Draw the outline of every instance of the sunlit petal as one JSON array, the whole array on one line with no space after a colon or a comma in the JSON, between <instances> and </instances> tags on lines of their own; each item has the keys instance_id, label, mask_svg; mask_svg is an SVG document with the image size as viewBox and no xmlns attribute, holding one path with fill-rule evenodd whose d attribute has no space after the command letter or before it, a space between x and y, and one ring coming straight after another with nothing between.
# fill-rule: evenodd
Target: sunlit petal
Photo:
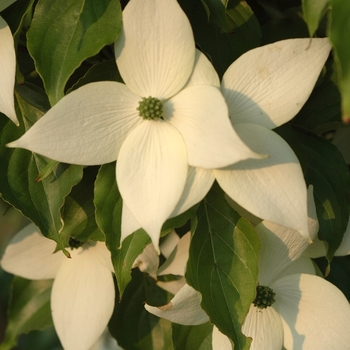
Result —
<instances>
[{"instance_id":1,"label":"sunlit petal","mask_svg":"<svg viewBox=\"0 0 350 350\"><path fill-rule=\"evenodd\" d=\"M294 274L307 274L316 275L316 271L315 266L312 260L309 258L302 256L296 260L291 263L283 272L279 274L278 278L282 278L282 277Z\"/></svg>"},{"instance_id":2,"label":"sunlit petal","mask_svg":"<svg viewBox=\"0 0 350 350\"><path fill-rule=\"evenodd\" d=\"M249 149L240 139L234 130L229 120L226 104L220 92L215 86L196 85L185 89L164 104L164 118L179 130L184 138L187 147L189 164L196 167L209 168L223 167L247 158L260 158L260 156Z\"/></svg>"},{"instance_id":3,"label":"sunlit petal","mask_svg":"<svg viewBox=\"0 0 350 350\"><path fill-rule=\"evenodd\" d=\"M118 67L125 83L134 92L144 97L152 96L161 99L166 99L177 93L186 83L192 71L195 57L195 45L191 27L188 19L175 0L135 0L129 2L123 12L123 31L115 44L115 51Z\"/></svg>"},{"instance_id":4,"label":"sunlit petal","mask_svg":"<svg viewBox=\"0 0 350 350\"><path fill-rule=\"evenodd\" d=\"M244 142L255 151L268 154L268 158L259 160L251 159L240 162L223 169L215 169L214 173L219 184L230 197L241 206L256 216L261 218L299 231L305 238L309 238L307 212L307 192L302 170L298 160L291 148L282 138L272 131L261 126L252 124L238 124L237 131Z\"/></svg>"},{"instance_id":5,"label":"sunlit petal","mask_svg":"<svg viewBox=\"0 0 350 350\"><path fill-rule=\"evenodd\" d=\"M171 301L167 304L163 306L159 307L155 307L145 304L146 310L155 315L159 317L167 319L172 322L184 325L198 325L207 322L209 318L206 313L202 310L200 306L201 298L201 294L194 289L190 286L186 284L182 287Z\"/></svg>"},{"instance_id":6,"label":"sunlit petal","mask_svg":"<svg viewBox=\"0 0 350 350\"><path fill-rule=\"evenodd\" d=\"M250 123L259 124L272 129L287 122L297 114L307 100L313 89L331 48L327 38L321 39L292 39L280 41L251 50L241 56L228 68L223 77L222 84L222 91L229 107L230 116L233 123Z\"/></svg>"},{"instance_id":7,"label":"sunlit petal","mask_svg":"<svg viewBox=\"0 0 350 350\"><path fill-rule=\"evenodd\" d=\"M256 306L251 305L248 314L242 327L243 334L252 338L250 350L281 350L283 342L283 331L281 319L277 312L271 307L265 309L261 309L254 307Z\"/></svg>"},{"instance_id":8,"label":"sunlit petal","mask_svg":"<svg viewBox=\"0 0 350 350\"><path fill-rule=\"evenodd\" d=\"M117 164L117 181L123 200L141 226L150 236L154 245L158 251L158 241L162 225L168 218L179 200L184 189L188 170L186 149L181 135L168 123L161 121L150 121L142 124L135 129L124 142L120 152Z\"/></svg>"},{"instance_id":9,"label":"sunlit petal","mask_svg":"<svg viewBox=\"0 0 350 350\"><path fill-rule=\"evenodd\" d=\"M184 276L186 269L187 261L189 257L189 250L191 237L191 233L189 231L181 238L177 246L169 257L163 265L159 269L157 273L159 276L169 274Z\"/></svg>"},{"instance_id":10,"label":"sunlit petal","mask_svg":"<svg viewBox=\"0 0 350 350\"><path fill-rule=\"evenodd\" d=\"M284 333L284 347L288 349L348 349L350 342L350 333L348 329L348 322L350 318L350 307L347 300L340 290L327 281L320 277L306 274L295 274L280 279L271 286L276 293L276 301L274 305L281 317L283 323Z\"/></svg>"},{"instance_id":11,"label":"sunlit petal","mask_svg":"<svg viewBox=\"0 0 350 350\"><path fill-rule=\"evenodd\" d=\"M121 146L129 132L143 121L138 115L137 109L140 98L132 93L124 84L113 82L96 82L84 86L67 95L52 108L19 139L9 144L8 147L15 147L24 148L56 160L73 164L92 165L104 164L116 160Z\"/></svg>"},{"instance_id":12,"label":"sunlit petal","mask_svg":"<svg viewBox=\"0 0 350 350\"><path fill-rule=\"evenodd\" d=\"M229 339L227 336L220 332L218 328L214 325L212 335L212 349L215 350L232 350L233 348Z\"/></svg>"},{"instance_id":13,"label":"sunlit petal","mask_svg":"<svg viewBox=\"0 0 350 350\"><path fill-rule=\"evenodd\" d=\"M161 288L175 295L186 283L186 280L183 276L182 278L175 280L167 281L165 282L161 281L157 281L157 285Z\"/></svg>"},{"instance_id":14,"label":"sunlit petal","mask_svg":"<svg viewBox=\"0 0 350 350\"><path fill-rule=\"evenodd\" d=\"M176 230L173 230L167 234L163 239L161 242L160 246L160 250L163 256L167 259L169 259L168 258L176 247L179 242L180 238L179 235L174 231Z\"/></svg>"},{"instance_id":15,"label":"sunlit petal","mask_svg":"<svg viewBox=\"0 0 350 350\"><path fill-rule=\"evenodd\" d=\"M122 243L123 240L130 235L136 231L141 228L141 226L135 218L131 211L130 210L125 203L124 201L123 203L122 209L121 230L121 237L120 242Z\"/></svg>"},{"instance_id":16,"label":"sunlit petal","mask_svg":"<svg viewBox=\"0 0 350 350\"><path fill-rule=\"evenodd\" d=\"M211 85L220 88L220 81L217 73L215 69L211 63L205 55L200 51L196 49L196 52L194 68L190 77L185 86L186 87L197 85Z\"/></svg>"},{"instance_id":17,"label":"sunlit petal","mask_svg":"<svg viewBox=\"0 0 350 350\"><path fill-rule=\"evenodd\" d=\"M14 236L9 243L1 260L1 267L6 271L24 278L36 280L45 279L51 279L55 277L58 270L63 261L67 259L61 251L54 253L57 244L54 241L43 236L34 224L29 224Z\"/></svg>"},{"instance_id":18,"label":"sunlit petal","mask_svg":"<svg viewBox=\"0 0 350 350\"><path fill-rule=\"evenodd\" d=\"M154 244L150 244L145 247L143 251L135 260L132 266L132 268L139 268L139 270L145 273L148 273L152 278L156 279L158 267L159 265L159 258L158 254L153 245Z\"/></svg>"},{"instance_id":19,"label":"sunlit petal","mask_svg":"<svg viewBox=\"0 0 350 350\"><path fill-rule=\"evenodd\" d=\"M14 105L14 90L15 80L16 58L15 54L14 43L11 31L5 20L0 16L0 86L0 112L8 116L14 123L19 124L17 118ZM6 6L0 5L0 9L8 6L12 2L7 2Z\"/></svg>"},{"instance_id":20,"label":"sunlit petal","mask_svg":"<svg viewBox=\"0 0 350 350\"><path fill-rule=\"evenodd\" d=\"M210 189L215 179L214 175L212 170L205 169L192 167L189 167L187 177L185 188L179 201L172 213L170 217L174 217L184 212L199 202L203 199Z\"/></svg>"},{"instance_id":21,"label":"sunlit petal","mask_svg":"<svg viewBox=\"0 0 350 350\"><path fill-rule=\"evenodd\" d=\"M54 281L51 298L52 315L56 331L65 350L85 350L91 348L106 328L114 308L114 285L111 272L102 264L96 258L98 253L94 251L93 246L87 249L80 248L71 252L72 258L64 261Z\"/></svg>"}]
</instances>

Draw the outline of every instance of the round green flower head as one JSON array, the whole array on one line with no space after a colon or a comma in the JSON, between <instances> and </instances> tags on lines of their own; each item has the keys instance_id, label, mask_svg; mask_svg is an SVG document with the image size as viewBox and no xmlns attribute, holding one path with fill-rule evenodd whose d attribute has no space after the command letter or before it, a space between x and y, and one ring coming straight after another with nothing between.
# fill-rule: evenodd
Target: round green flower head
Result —
<instances>
[{"instance_id":1,"label":"round green flower head","mask_svg":"<svg viewBox=\"0 0 350 350\"><path fill-rule=\"evenodd\" d=\"M147 97L149 98L142 98L142 101L139 102L139 107L136 108L139 112L139 117L140 115L143 119L152 120L156 120L162 118L163 112L163 105L161 101L159 99L151 97Z\"/></svg>"},{"instance_id":2,"label":"round green flower head","mask_svg":"<svg viewBox=\"0 0 350 350\"><path fill-rule=\"evenodd\" d=\"M264 309L270 306L276 301L275 298L275 294L271 288L264 286L259 286L258 284L257 288L257 292L256 297L253 302L254 306L258 307L256 308Z\"/></svg>"},{"instance_id":3,"label":"round green flower head","mask_svg":"<svg viewBox=\"0 0 350 350\"><path fill-rule=\"evenodd\" d=\"M77 239L72 237L70 237L68 243L70 248L72 249L76 249L83 245L83 243Z\"/></svg>"}]
</instances>

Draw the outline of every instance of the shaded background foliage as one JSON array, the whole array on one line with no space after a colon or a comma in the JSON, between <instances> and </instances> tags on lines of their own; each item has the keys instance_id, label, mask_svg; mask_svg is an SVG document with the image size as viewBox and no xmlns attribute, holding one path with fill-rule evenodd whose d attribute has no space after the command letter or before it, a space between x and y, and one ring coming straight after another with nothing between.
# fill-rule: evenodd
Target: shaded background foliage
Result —
<instances>
[{"instance_id":1,"label":"shaded background foliage","mask_svg":"<svg viewBox=\"0 0 350 350\"><path fill-rule=\"evenodd\" d=\"M210 0L179 0L193 27L196 45L209 57L221 77L230 64L245 52L258 46L289 38L330 35L335 48L310 98L298 115L290 122L276 130L292 147L300 160L307 183L315 184L317 212L320 222L320 236L330 247L326 258L315 259L322 272L330 269L328 279L342 290L346 297L350 298L349 257L332 258L340 243L348 221L350 184L349 169L349 140L345 146L339 139L339 134L350 130L343 123L350 115L350 49L341 32L346 32L344 25L349 25L350 6L339 0L246 0L233 0L225 2ZM172 325L167 320L160 320L143 310L143 302L162 305L172 297L161 291L151 278L138 271L129 272L133 260L150 241L142 230L136 234L144 238L135 243L131 237L124 245L124 251L113 250L114 241L121 236L117 226L120 221L121 200L114 178L114 164L107 164L99 169L91 167L83 171L82 167L58 165L22 150L1 150L0 191L3 199L9 202L36 223L47 237L54 238L62 249L66 238L73 232L81 240L105 238L112 252L120 292L110 324L110 331L125 349L211 349L211 325L189 326ZM18 64L16 92L17 110L22 127L26 129L65 94L89 82L105 80L122 81L115 64L112 42L117 38L121 27L120 17L127 0L100 0L98 11L91 9L92 0L56 0L44 1L24 0L17 2L1 13L14 33ZM43 210L34 211L27 197L16 198L13 187L6 179L15 152L28 168L22 180L29 185L22 188L23 193L30 195L32 182L49 167L48 176L34 192L33 201L42 202L56 190L49 187L51 177L64 172L66 176L59 182L60 192L56 203L50 203L51 215L42 217ZM14 341L20 335L16 349L51 349L60 347L49 318L44 324L34 323L32 329L19 329L10 334ZM0 255L13 234L28 222L20 213L4 202L0 202ZM79 20L71 23L76 34L69 43L61 32L45 31L64 9L73 14L78 8L82 9ZM203 205L164 225L163 235L176 226L182 234L188 229L189 220L205 228ZM0 270L0 342L5 338L6 309L10 296L10 275ZM19 130L0 114L1 144L5 144ZM205 289L199 282L201 278L206 281L204 273L189 269L188 277L205 295ZM208 195L206 205L219 200L225 211L233 211L215 189ZM69 54L72 60L65 65L55 52L58 46L64 55ZM54 236L59 229L61 216L65 222L65 228L60 237ZM245 224L232 213L236 231ZM232 334L233 338L238 337L239 348L246 348L240 334ZM101 199L109 192L114 194L106 206ZM324 203L328 198L334 217L328 217L329 209ZM47 46L43 45L42 35L52 38ZM26 335L21 333L46 327L45 333L33 331ZM127 269L117 269L122 258L126 263ZM60 79L51 79L52 70L60 74ZM69 25L65 17L63 23L57 23L59 29ZM96 21L110 29L106 31L94 25ZM96 17L87 25L91 10ZM13 348L5 343L0 349ZM345 76L338 75L340 66ZM330 143L334 142L343 153ZM206 305L209 312L213 305ZM250 291L254 291L254 279ZM16 295L16 283L12 291ZM48 56L53 59L48 65ZM192 259L201 259L194 254ZM92 202L92 192L96 198ZM44 18L41 13L49 14Z\"/></svg>"}]
</instances>

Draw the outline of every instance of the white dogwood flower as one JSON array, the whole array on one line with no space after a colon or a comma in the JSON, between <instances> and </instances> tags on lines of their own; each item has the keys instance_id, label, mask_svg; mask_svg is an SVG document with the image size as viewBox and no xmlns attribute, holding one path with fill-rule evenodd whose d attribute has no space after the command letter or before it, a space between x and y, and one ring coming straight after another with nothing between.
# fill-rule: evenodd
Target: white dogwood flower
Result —
<instances>
[{"instance_id":1,"label":"white dogwood flower","mask_svg":"<svg viewBox=\"0 0 350 350\"><path fill-rule=\"evenodd\" d=\"M125 84L114 82L100 82L88 84L67 95L60 101L27 132L19 139L7 146L24 148L62 162L86 165L98 165L118 160L116 170L117 181L124 203L139 224L150 236L156 249L162 225L175 209L185 188L189 165L204 168L224 167L241 160L260 156L248 148L238 137L229 121L227 106L219 89L210 85L186 85L195 67L195 44L190 23L176 0L131 0L123 11L123 31L115 46L117 66Z\"/></svg>"},{"instance_id":2,"label":"white dogwood flower","mask_svg":"<svg viewBox=\"0 0 350 350\"><path fill-rule=\"evenodd\" d=\"M18 125L18 122L14 105L14 88L15 82L16 60L13 37L10 29L5 20L0 16L0 89L0 112L8 116L12 121ZM0 6L0 12L16 1L17 0L2 0Z\"/></svg>"},{"instance_id":3,"label":"white dogwood flower","mask_svg":"<svg viewBox=\"0 0 350 350\"><path fill-rule=\"evenodd\" d=\"M257 291L256 297L251 306L242 328L242 332L247 336L252 338L251 350L281 350L282 346L287 349L346 349L350 341L350 335L347 328L350 318L350 307L348 301L338 288L322 278L312 274L308 259L299 260L302 254L310 244L296 231L265 221L255 226L261 241L261 250L259 256L259 271ZM192 325L208 322L209 318L200 306L201 300L201 294L186 284L168 304L161 307L144 306L148 311L158 316L179 324ZM214 328L213 349L218 350L232 350L231 343L224 334ZM309 228L311 239L316 235L318 228L313 198L309 200Z\"/></svg>"},{"instance_id":4,"label":"white dogwood flower","mask_svg":"<svg viewBox=\"0 0 350 350\"><path fill-rule=\"evenodd\" d=\"M103 242L88 242L77 248L66 248L71 256L70 260L61 251L54 253L57 243L41 235L35 224L30 224L13 237L6 249L1 261L1 267L8 272L31 280L54 279L51 295L51 306L53 322L60 340L65 350L83 350L90 349L103 333L108 323L114 309L115 293L112 272L114 271L111 261L110 253ZM73 240L71 246L77 242Z\"/></svg>"}]
</instances>

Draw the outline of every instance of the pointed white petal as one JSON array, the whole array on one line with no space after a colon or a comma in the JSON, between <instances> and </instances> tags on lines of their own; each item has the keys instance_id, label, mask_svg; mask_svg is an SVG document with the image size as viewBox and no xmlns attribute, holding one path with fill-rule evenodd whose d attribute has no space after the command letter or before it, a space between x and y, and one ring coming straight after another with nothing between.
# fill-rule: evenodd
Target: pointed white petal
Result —
<instances>
[{"instance_id":1,"label":"pointed white petal","mask_svg":"<svg viewBox=\"0 0 350 350\"><path fill-rule=\"evenodd\" d=\"M163 256L167 259L168 259L170 255L176 247L180 239L179 235L173 230L167 234L161 242L160 246L160 250Z\"/></svg>"},{"instance_id":2,"label":"pointed white petal","mask_svg":"<svg viewBox=\"0 0 350 350\"><path fill-rule=\"evenodd\" d=\"M333 285L320 277L306 274L295 274L283 278L275 282L271 287L276 293L276 301L274 305L281 317L283 323L284 333L284 347L288 349L348 349L350 342L350 333L348 329L348 325L350 317L350 306L344 295Z\"/></svg>"},{"instance_id":3,"label":"pointed white petal","mask_svg":"<svg viewBox=\"0 0 350 350\"><path fill-rule=\"evenodd\" d=\"M251 337L252 339L250 350L279 350L282 348L283 340L283 331L281 319L277 312L271 306L265 309L261 309L254 307L256 306L251 305L248 314L242 327L242 333L247 336Z\"/></svg>"},{"instance_id":4,"label":"pointed white petal","mask_svg":"<svg viewBox=\"0 0 350 350\"><path fill-rule=\"evenodd\" d=\"M298 160L291 148L282 138L272 131L259 125L249 124L237 124L237 131L242 139L253 150L268 154L268 158L257 160L251 159L240 162L224 169L215 169L214 173L219 184L228 195L241 206L256 216L261 218L299 231L304 237L308 238L307 199L307 192L302 170Z\"/></svg>"},{"instance_id":5,"label":"pointed white petal","mask_svg":"<svg viewBox=\"0 0 350 350\"><path fill-rule=\"evenodd\" d=\"M243 143L234 130L229 120L228 115L227 107L223 98L220 92L216 87L203 85L196 85L183 90L164 104L164 119L168 121L179 130L185 141L188 150L189 164L196 167L213 168L226 166L247 158L260 158L260 156L252 151Z\"/></svg>"},{"instance_id":6,"label":"pointed white petal","mask_svg":"<svg viewBox=\"0 0 350 350\"><path fill-rule=\"evenodd\" d=\"M148 121L140 125L132 131L123 144L117 164L117 181L122 198L138 222L150 236L155 247L158 251L158 243L161 227L174 209L184 189L188 170L186 149L181 135L168 123L161 121Z\"/></svg>"},{"instance_id":7,"label":"pointed white petal","mask_svg":"<svg viewBox=\"0 0 350 350\"><path fill-rule=\"evenodd\" d=\"M184 212L199 202L203 199L210 189L215 179L214 174L212 170L205 169L192 167L190 166L188 170L187 178L185 187L181 197L178 203L172 213L170 217L174 217Z\"/></svg>"},{"instance_id":8,"label":"pointed white petal","mask_svg":"<svg viewBox=\"0 0 350 350\"><path fill-rule=\"evenodd\" d=\"M120 242L122 243L123 240L130 235L136 231L141 228L141 226L135 218L131 211L130 210L125 203L124 201L123 203L122 209L121 230L121 237Z\"/></svg>"},{"instance_id":9,"label":"pointed white petal","mask_svg":"<svg viewBox=\"0 0 350 350\"><path fill-rule=\"evenodd\" d=\"M184 88L195 85L211 85L220 88L220 81L217 73L215 69L211 63L208 59L203 53L196 49L196 52L194 68L191 75Z\"/></svg>"},{"instance_id":10,"label":"pointed white petal","mask_svg":"<svg viewBox=\"0 0 350 350\"><path fill-rule=\"evenodd\" d=\"M63 261L67 259L61 251L54 253L56 246L55 242L43 236L34 224L29 224L14 236L7 247L1 261L1 267L6 271L24 278L36 280L45 279L50 279L54 278Z\"/></svg>"},{"instance_id":11,"label":"pointed white petal","mask_svg":"<svg viewBox=\"0 0 350 350\"><path fill-rule=\"evenodd\" d=\"M214 325L212 335L212 349L215 350L232 350L233 348L229 339L227 336L220 332L218 328Z\"/></svg>"},{"instance_id":12,"label":"pointed white petal","mask_svg":"<svg viewBox=\"0 0 350 350\"><path fill-rule=\"evenodd\" d=\"M181 238L177 246L169 257L163 265L159 268L157 273L159 276L169 274L184 276L185 275L186 267L189 255L189 250L191 237L191 233L189 231Z\"/></svg>"},{"instance_id":13,"label":"pointed white petal","mask_svg":"<svg viewBox=\"0 0 350 350\"><path fill-rule=\"evenodd\" d=\"M195 45L191 27L189 21L176 0L133 0L128 3L123 12L123 31L115 44L115 53L119 70L124 81L131 90L144 97L152 96L162 100L170 97L177 93L186 83L192 71L195 57Z\"/></svg>"},{"instance_id":14,"label":"pointed white petal","mask_svg":"<svg viewBox=\"0 0 350 350\"><path fill-rule=\"evenodd\" d=\"M135 260L132 266L132 268L134 268L138 267L142 272L147 273L153 278L156 279L157 275L157 272L159 264L159 258L158 254L153 245L154 244L150 244L145 247L143 251Z\"/></svg>"},{"instance_id":15,"label":"pointed white petal","mask_svg":"<svg viewBox=\"0 0 350 350\"><path fill-rule=\"evenodd\" d=\"M93 245L87 248L81 248L71 251L72 258L64 261L54 281L51 297L51 301L52 315L56 331L64 348L68 350L86 350L93 346L105 329L113 312L115 295L113 279L110 270L100 263L99 250L95 250Z\"/></svg>"},{"instance_id":16,"label":"pointed white petal","mask_svg":"<svg viewBox=\"0 0 350 350\"><path fill-rule=\"evenodd\" d=\"M58 161L75 164L90 165L97 165L107 163L116 160L121 146L129 132L137 125L143 122L138 115L137 109L140 98L132 93L124 84L113 82L96 82L84 86L67 95L52 108L19 139L10 143L8 147L15 147L24 148Z\"/></svg>"},{"instance_id":17,"label":"pointed white petal","mask_svg":"<svg viewBox=\"0 0 350 350\"><path fill-rule=\"evenodd\" d=\"M16 59L15 54L14 43L11 31L4 19L0 15L0 78L1 76L0 85L0 112L8 116L15 124L19 125L17 118L14 105L14 89L15 81Z\"/></svg>"},{"instance_id":18,"label":"pointed white petal","mask_svg":"<svg viewBox=\"0 0 350 350\"><path fill-rule=\"evenodd\" d=\"M316 271L315 266L312 260L309 258L302 256L296 260L291 263L283 272L279 274L278 278L282 278L282 277L294 274L307 274L316 275Z\"/></svg>"},{"instance_id":19,"label":"pointed white petal","mask_svg":"<svg viewBox=\"0 0 350 350\"><path fill-rule=\"evenodd\" d=\"M17 0L1 0L0 8L0 12L2 11L16 1Z\"/></svg>"},{"instance_id":20,"label":"pointed white petal","mask_svg":"<svg viewBox=\"0 0 350 350\"><path fill-rule=\"evenodd\" d=\"M161 281L157 281L157 285L161 288L175 295L186 283L186 280L183 276L182 278L175 280L165 282Z\"/></svg>"},{"instance_id":21,"label":"pointed white petal","mask_svg":"<svg viewBox=\"0 0 350 350\"><path fill-rule=\"evenodd\" d=\"M167 319L172 322L184 325L198 325L207 322L209 318L206 313L202 310L200 306L201 300L201 294L194 289L190 286L186 284L182 287L171 301L167 304L163 306L159 307L155 307L145 304L146 310L155 315L159 317Z\"/></svg>"},{"instance_id":22,"label":"pointed white petal","mask_svg":"<svg viewBox=\"0 0 350 350\"><path fill-rule=\"evenodd\" d=\"M297 260L308 247L310 243L296 231L267 221L264 221L255 227L256 230L259 236L261 243L261 248L259 260L259 284L269 286L293 261Z\"/></svg>"},{"instance_id":23,"label":"pointed white petal","mask_svg":"<svg viewBox=\"0 0 350 350\"><path fill-rule=\"evenodd\" d=\"M331 48L327 38L321 39L292 39L280 41L248 51L235 61L224 74L222 82L222 91L229 107L230 115L233 123L256 123L271 128L284 124L295 116L305 103L312 91Z\"/></svg>"}]
</instances>

